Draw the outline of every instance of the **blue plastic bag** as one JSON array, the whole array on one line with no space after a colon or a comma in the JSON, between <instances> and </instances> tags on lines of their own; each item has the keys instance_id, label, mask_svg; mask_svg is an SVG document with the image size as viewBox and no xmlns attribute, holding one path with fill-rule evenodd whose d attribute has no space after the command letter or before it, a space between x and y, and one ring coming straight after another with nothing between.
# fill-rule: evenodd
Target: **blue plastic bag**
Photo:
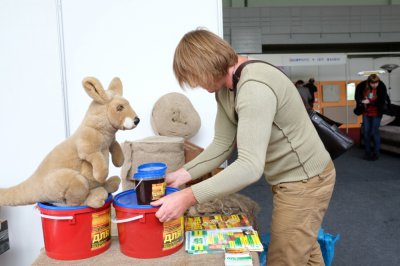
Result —
<instances>
[{"instance_id":1,"label":"blue plastic bag","mask_svg":"<svg viewBox=\"0 0 400 266\"><path fill-rule=\"evenodd\" d=\"M318 238L318 242L319 242L323 258L326 266L330 266L333 260L334 254L334 247L336 242L340 239L340 235L338 234L334 236L328 233L324 233L324 230L321 228L319 231Z\"/></svg>"},{"instance_id":2,"label":"blue plastic bag","mask_svg":"<svg viewBox=\"0 0 400 266\"><path fill-rule=\"evenodd\" d=\"M268 248L270 240L270 234L268 233L261 235L261 242L263 246L264 250L265 251L261 252L259 258L260 266L266 266L266 257L268 253Z\"/></svg>"},{"instance_id":3,"label":"blue plastic bag","mask_svg":"<svg viewBox=\"0 0 400 266\"><path fill-rule=\"evenodd\" d=\"M318 237L318 241L320 245L321 250L325 265L330 266L333 260L334 254L334 247L336 242L340 239L340 235L339 234L335 236L332 235L328 233L325 233L322 227L319 231ZM261 241L263 245L264 249L264 251L260 253L259 261L261 266L266 266L266 259L268 252L268 247L270 240L270 235L271 234L268 233L261 235Z\"/></svg>"}]
</instances>

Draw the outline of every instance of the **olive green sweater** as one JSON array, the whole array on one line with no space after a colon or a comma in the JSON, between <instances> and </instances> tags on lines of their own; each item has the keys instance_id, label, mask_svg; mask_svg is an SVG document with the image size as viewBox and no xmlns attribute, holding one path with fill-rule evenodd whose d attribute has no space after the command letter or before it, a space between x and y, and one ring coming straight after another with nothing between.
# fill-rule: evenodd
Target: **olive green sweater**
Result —
<instances>
[{"instance_id":1,"label":"olive green sweater","mask_svg":"<svg viewBox=\"0 0 400 266\"><path fill-rule=\"evenodd\" d=\"M194 180L219 166L228 158L236 143L239 157L230 165L218 174L204 181L191 186L197 201L201 203L212 199L216 197L236 192L257 181L264 174L268 183L274 185L283 182L299 181L313 177L321 173L331 159L312 124L299 94L292 82L279 70L272 66L262 63L253 63L246 66L242 71L240 80L237 87L236 100L233 92L227 89L222 89L215 94L218 105L215 127L215 135L211 144L197 157L184 166ZM235 111L239 117L236 122Z\"/></svg>"}]
</instances>

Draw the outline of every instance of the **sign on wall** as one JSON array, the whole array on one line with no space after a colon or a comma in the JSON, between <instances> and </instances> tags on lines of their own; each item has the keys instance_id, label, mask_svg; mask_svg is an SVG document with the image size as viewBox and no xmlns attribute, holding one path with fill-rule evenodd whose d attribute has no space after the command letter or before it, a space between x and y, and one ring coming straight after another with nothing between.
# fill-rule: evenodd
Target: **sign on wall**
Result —
<instances>
[{"instance_id":1,"label":"sign on wall","mask_svg":"<svg viewBox=\"0 0 400 266\"><path fill-rule=\"evenodd\" d=\"M282 55L282 61L284 66L293 66L316 65L337 65L346 64L346 60L347 58L345 54L294 54L292 55L288 54L286 55Z\"/></svg>"}]
</instances>

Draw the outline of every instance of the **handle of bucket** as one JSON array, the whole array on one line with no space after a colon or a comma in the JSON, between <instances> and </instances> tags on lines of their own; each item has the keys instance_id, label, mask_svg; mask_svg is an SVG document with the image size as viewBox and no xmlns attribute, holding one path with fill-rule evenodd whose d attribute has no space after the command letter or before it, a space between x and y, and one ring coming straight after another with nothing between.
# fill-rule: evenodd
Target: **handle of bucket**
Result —
<instances>
[{"instance_id":1,"label":"handle of bucket","mask_svg":"<svg viewBox=\"0 0 400 266\"><path fill-rule=\"evenodd\" d=\"M56 220L72 220L75 218L72 216L57 216L47 215L40 213L38 214L43 218L51 219Z\"/></svg>"},{"instance_id":2,"label":"handle of bucket","mask_svg":"<svg viewBox=\"0 0 400 266\"><path fill-rule=\"evenodd\" d=\"M137 215L139 216L135 216L128 218L119 220L115 218L112 219L112 222L115 223L123 223L132 221L140 219L144 217L143 215Z\"/></svg>"},{"instance_id":3,"label":"handle of bucket","mask_svg":"<svg viewBox=\"0 0 400 266\"><path fill-rule=\"evenodd\" d=\"M55 216L43 214L39 212L36 212L36 214L37 214L43 218L51 219L56 220L73 220L74 218L74 216ZM36 210L39 211L37 206L33 208Z\"/></svg>"},{"instance_id":4,"label":"handle of bucket","mask_svg":"<svg viewBox=\"0 0 400 266\"><path fill-rule=\"evenodd\" d=\"M140 180L136 186L134 188L135 191L137 188L143 180L143 178L141 179Z\"/></svg>"}]
</instances>

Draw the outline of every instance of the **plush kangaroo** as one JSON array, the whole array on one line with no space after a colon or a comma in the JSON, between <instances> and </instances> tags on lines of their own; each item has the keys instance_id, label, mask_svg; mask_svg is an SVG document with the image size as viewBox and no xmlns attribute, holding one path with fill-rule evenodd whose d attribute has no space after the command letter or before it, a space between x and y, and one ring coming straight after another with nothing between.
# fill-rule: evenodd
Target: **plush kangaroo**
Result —
<instances>
[{"instance_id":1,"label":"plush kangaroo","mask_svg":"<svg viewBox=\"0 0 400 266\"><path fill-rule=\"evenodd\" d=\"M114 78L111 82L107 91L104 90L100 82L94 77L87 77L82 82L84 89L93 100L81 124L75 133L54 148L44 159L31 177L18 185L7 189L0 189L0 206L12 206L33 204L39 202L47 202L72 206L85 205L95 208L103 206L109 193L117 191L120 183L120 177L114 176L107 179L109 171L109 153L111 153L113 164L118 167L123 166L124 158L121 147L114 137L118 130L134 129L140 121L127 100L122 97L122 84L119 78Z\"/></svg>"}]
</instances>

